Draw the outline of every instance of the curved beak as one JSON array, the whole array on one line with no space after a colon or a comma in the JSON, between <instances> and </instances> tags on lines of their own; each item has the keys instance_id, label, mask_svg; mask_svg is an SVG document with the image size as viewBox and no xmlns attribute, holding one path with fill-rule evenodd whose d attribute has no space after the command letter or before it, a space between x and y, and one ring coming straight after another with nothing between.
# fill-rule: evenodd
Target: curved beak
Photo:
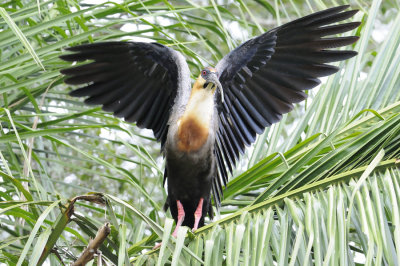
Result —
<instances>
[{"instance_id":1,"label":"curved beak","mask_svg":"<svg viewBox=\"0 0 400 266\"><path fill-rule=\"evenodd\" d=\"M212 75L211 76L207 81L214 84L219 90L221 95L221 101L224 102L224 98L223 89L221 83L220 83L218 78L216 74Z\"/></svg>"}]
</instances>

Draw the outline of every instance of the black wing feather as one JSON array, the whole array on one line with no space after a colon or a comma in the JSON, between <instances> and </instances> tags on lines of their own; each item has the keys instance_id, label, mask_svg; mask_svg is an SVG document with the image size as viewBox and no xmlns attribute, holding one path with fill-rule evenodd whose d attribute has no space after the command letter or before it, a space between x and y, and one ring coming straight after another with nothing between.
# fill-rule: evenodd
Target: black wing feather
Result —
<instances>
[{"instance_id":1,"label":"black wing feather","mask_svg":"<svg viewBox=\"0 0 400 266\"><path fill-rule=\"evenodd\" d=\"M103 110L113 112L115 116L124 117L126 121L136 122L139 127L152 129L156 138L164 144L166 139L169 114L177 93L179 67L173 55L175 51L165 46L155 43L125 42L102 42L98 43L87 44L66 48L73 53L60 56L64 61L75 61L82 62L88 60L93 62L62 70L61 73L66 75L65 83L72 85L86 85L71 92L70 96L82 97L87 96L85 103L102 105Z\"/></svg>"},{"instance_id":2,"label":"black wing feather","mask_svg":"<svg viewBox=\"0 0 400 266\"><path fill-rule=\"evenodd\" d=\"M331 35L347 32L356 28L360 25L359 21L334 25L329 24L340 22L353 16L358 10L343 11L350 6L340 6L312 14L280 26L244 43L224 57L216 67L224 91L225 101L222 105L218 107L220 120L215 147L219 171L223 181L227 182L227 168L231 173L240 155L244 153L245 146L249 145L255 141L256 134L262 134L266 127L281 120L283 114L290 112L293 108L293 104L303 100L308 96L303 92L320 84L319 78L336 73L339 69L326 63L344 60L355 56L357 52L342 50L329 50L357 42L358 36L336 37ZM221 186L217 176L214 182L216 187ZM221 195L215 195L218 199Z\"/></svg>"}]
</instances>

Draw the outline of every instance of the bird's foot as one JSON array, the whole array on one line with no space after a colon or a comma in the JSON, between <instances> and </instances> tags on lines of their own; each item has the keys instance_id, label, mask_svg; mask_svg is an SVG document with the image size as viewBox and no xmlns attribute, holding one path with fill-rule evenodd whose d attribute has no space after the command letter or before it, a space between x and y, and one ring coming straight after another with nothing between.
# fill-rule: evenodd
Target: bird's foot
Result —
<instances>
[{"instance_id":1,"label":"bird's foot","mask_svg":"<svg viewBox=\"0 0 400 266\"><path fill-rule=\"evenodd\" d=\"M178 219L176 227L173 233L172 232L172 236L176 238L177 236L178 230L181 225L183 222L185 215L183 206L179 200L177 201L178 213ZM153 247L153 250L158 248L161 247L162 243L162 242L158 243Z\"/></svg>"},{"instance_id":2,"label":"bird's foot","mask_svg":"<svg viewBox=\"0 0 400 266\"><path fill-rule=\"evenodd\" d=\"M172 237L173 235L176 239L178 231L179 228L182 224L184 220L185 216L184 208L183 207L182 203L178 200L177 199L178 216L178 218L175 229L172 235Z\"/></svg>"},{"instance_id":3,"label":"bird's foot","mask_svg":"<svg viewBox=\"0 0 400 266\"><path fill-rule=\"evenodd\" d=\"M199 223L202 216L203 199L204 198L200 198L197 208L194 214L195 220L194 227L192 228L192 232L195 232L198 228Z\"/></svg>"},{"instance_id":4,"label":"bird's foot","mask_svg":"<svg viewBox=\"0 0 400 266\"><path fill-rule=\"evenodd\" d=\"M160 248L162 244L162 242L158 243L152 248L154 250Z\"/></svg>"}]
</instances>

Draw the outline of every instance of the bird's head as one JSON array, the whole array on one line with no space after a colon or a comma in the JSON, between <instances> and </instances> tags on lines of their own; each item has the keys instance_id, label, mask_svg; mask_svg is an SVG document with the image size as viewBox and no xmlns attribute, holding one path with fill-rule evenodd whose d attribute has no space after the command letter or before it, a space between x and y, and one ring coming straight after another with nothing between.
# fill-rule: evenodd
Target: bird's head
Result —
<instances>
[{"instance_id":1,"label":"bird's head","mask_svg":"<svg viewBox=\"0 0 400 266\"><path fill-rule=\"evenodd\" d=\"M218 77L218 73L216 69L211 67L205 67L201 72L197 80L198 84L202 86L203 89L210 90L214 93L218 87L221 94L221 99L222 103L224 101L222 85L221 84Z\"/></svg>"}]
</instances>

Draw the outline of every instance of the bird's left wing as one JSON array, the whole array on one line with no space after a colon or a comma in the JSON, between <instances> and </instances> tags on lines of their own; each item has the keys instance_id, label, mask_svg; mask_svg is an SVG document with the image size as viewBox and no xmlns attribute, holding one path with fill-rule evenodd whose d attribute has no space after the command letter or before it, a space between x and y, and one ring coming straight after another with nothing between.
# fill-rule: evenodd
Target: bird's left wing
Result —
<instances>
[{"instance_id":1,"label":"bird's left wing","mask_svg":"<svg viewBox=\"0 0 400 266\"><path fill-rule=\"evenodd\" d=\"M350 58L357 54L353 51L329 49L354 43L359 38L355 36L341 37L325 37L331 35L349 31L359 26L359 22L329 25L352 17L357 11L353 10L341 12L349 6L340 6L315 13L280 26L246 42L225 56L216 66L223 89L224 95L224 102L219 104L219 117L220 121L216 139L215 150L218 168L218 175L215 179L213 189L215 201L219 202L223 183L227 182L228 173L227 168L231 173L240 155L244 153L244 148L254 142L257 134L261 134L265 128L281 120L283 114L290 112L293 108L293 104L304 100L307 96L303 91L317 86L320 82L319 77L330 75L338 71L337 67L325 64L331 62L338 61Z\"/></svg>"},{"instance_id":2,"label":"bird's left wing","mask_svg":"<svg viewBox=\"0 0 400 266\"><path fill-rule=\"evenodd\" d=\"M172 107L182 81L182 68L188 69L187 65L182 56L174 50L163 45L155 43L129 42L100 42L102 43L87 44L71 47L66 49L74 53L60 56L62 60L80 62L88 60L93 62L62 70L61 73L67 75L65 82L72 85L86 85L71 92L70 95L79 97L86 96L85 103L102 105L103 110L113 112L115 116L124 118L129 122L136 122L138 127L152 129L156 138L163 146L165 142L168 128L167 124ZM189 74L186 79L190 79Z\"/></svg>"}]
</instances>

